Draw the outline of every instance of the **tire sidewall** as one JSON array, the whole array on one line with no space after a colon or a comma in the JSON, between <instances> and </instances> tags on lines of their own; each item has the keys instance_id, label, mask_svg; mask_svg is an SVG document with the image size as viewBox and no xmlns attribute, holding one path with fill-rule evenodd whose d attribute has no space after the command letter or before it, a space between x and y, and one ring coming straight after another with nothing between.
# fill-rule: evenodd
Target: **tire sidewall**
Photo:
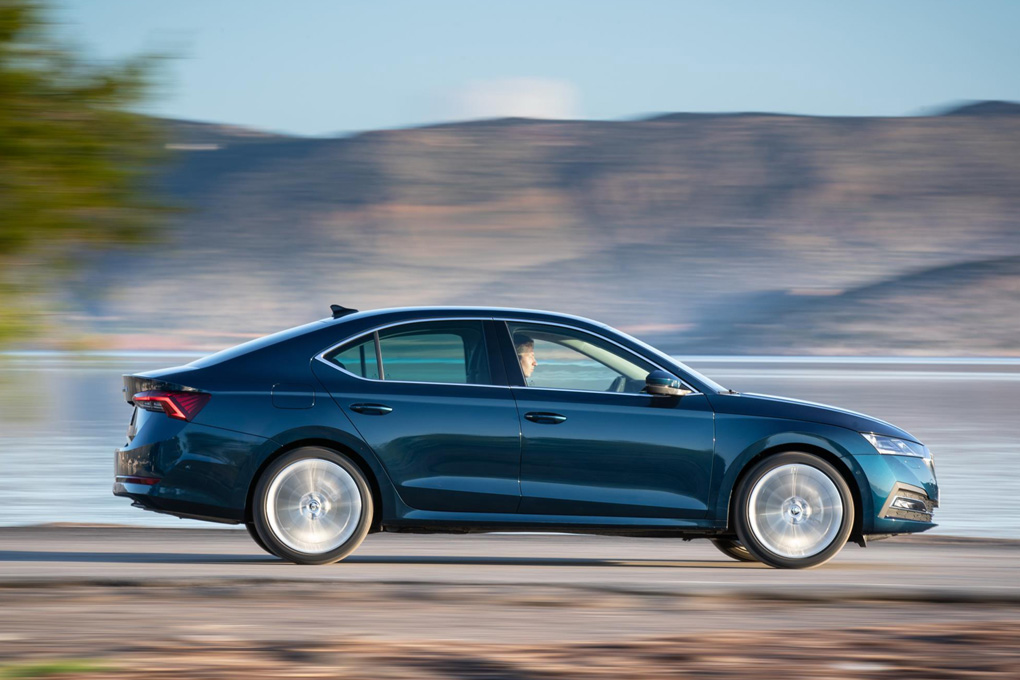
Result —
<instances>
[{"instance_id":1,"label":"tire sidewall","mask_svg":"<svg viewBox=\"0 0 1020 680\"><path fill-rule=\"evenodd\" d=\"M301 564L317 565L334 563L348 556L357 548L369 532L374 511L371 491L364 475L358 466L347 457L333 450L320 447L302 447L282 455L268 466L259 478L253 498L252 516L256 531L270 552L286 560ZM357 528L348 540L333 550L323 553L306 553L293 550L280 541L272 530L266 514L266 504L268 491L275 477L284 469L297 461L310 459L326 460L343 468L356 483L361 497L362 510Z\"/></svg>"},{"instance_id":2,"label":"tire sidewall","mask_svg":"<svg viewBox=\"0 0 1020 680\"><path fill-rule=\"evenodd\" d=\"M247 532L254 542L264 551L270 554L276 555L265 543L259 534L254 522L246 522L245 525Z\"/></svg>"},{"instance_id":3,"label":"tire sidewall","mask_svg":"<svg viewBox=\"0 0 1020 680\"><path fill-rule=\"evenodd\" d=\"M852 494L844 478L834 466L816 455L798 452L787 452L770 456L757 463L744 478L738 491L735 506L735 527L739 541L755 559L767 565L779 568L809 568L821 565L833 558L845 546L853 527L855 510ZM765 474L779 466L798 464L812 467L826 475L834 484L839 494L843 507L843 515L840 528L830 544L820 552L805 558L789 558L774 553L762 544L751 529L749 513L749 502L752 489Z\"/></svg>"},{"instance_id":4,"label":"tire sidewall","mask_svg":"<svg viewBox=\"0 0 1020 680\"><path fill-rule=\"evenodd\" d=\"M753 555L738 541L734 539L718 538L710 539L713 544L719 551L735 560L743 562L757 562Z\"/></svg>"}]
</instances>

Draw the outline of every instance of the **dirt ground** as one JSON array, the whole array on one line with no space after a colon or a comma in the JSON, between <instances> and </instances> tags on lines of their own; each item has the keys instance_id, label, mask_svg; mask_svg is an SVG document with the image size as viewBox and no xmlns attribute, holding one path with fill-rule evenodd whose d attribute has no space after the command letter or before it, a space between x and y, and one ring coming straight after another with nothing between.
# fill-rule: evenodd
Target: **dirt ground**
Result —
<instances>
[{"instance_id":1,"label":"dirt ground","mask_svg":"<svg viewBox=\"0 0 1020 680\"><path fill-rule=\"evenodd\" d=\"M567 589L450 588L413 592L411 588L361 585L324 590L316 584L233 584L187 586L37 585L0 588L0 677L241 679L252 678L452 678L456 679L663 678L1017 678L1020 673L1020 607L1014 604L865 601L831 602L685 597L606 592L587 598ZM598 631L594 641L576 641L569 628ZM669 623L691 634L654 635ZM875 626L847 625L865 620L875 621ZM548 642L518 642L545 637Z\"/></svg>"},{"instance_id":2,"label":"dirt ground","mask_svg":"<svg viewBox=\"0 0 1020 680\"><path fill-rule=\"evenodd\" d=\"M730 631L711 634L588 644L506 645L427 640L401 643L353 639L313 643L234 641L211 638L139 643L123 641L109 649L65 649L61 655L19 654L16 647L6 648L0 677L32 677L230 679L255 678L349 678L376 679L405 678L508 679L611 678L717 678L721 679L790 678L1017 678L1020 665L1020 621L970 624L965 630L945 624L922 624L905 631L899 627L827 630L816 633L801 631Z\"/></svg>"}]
</instances>

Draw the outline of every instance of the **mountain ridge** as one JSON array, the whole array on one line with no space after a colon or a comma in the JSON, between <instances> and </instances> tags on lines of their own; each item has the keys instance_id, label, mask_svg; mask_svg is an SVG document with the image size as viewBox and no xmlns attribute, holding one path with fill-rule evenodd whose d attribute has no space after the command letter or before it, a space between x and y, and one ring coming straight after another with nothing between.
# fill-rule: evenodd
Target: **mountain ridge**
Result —
<instances>
[{"instance_id":1,"label":"mountain ridge","mask_svg":"<svg viewBox=\"0 0 1020 680\"><path fill-rule=\"evenodd\" d=\"M755 351L744 342L701 342L705 323L750 296L792 290L850 290L917 271L1020 254L1020 118L1009 115L944 115L903 118L872 118L693 114L689 116L623 121L560 121L505 119L366 132L337 138L292 137L187 122L167 123L172 159L160 181L168 197L186 209L171 218L163 243L138 252L103 254L78 275L105 295L87 301L70 290L64 304L87 308L89 320L73 331L130 343L213 346L229 333L259 334L321 316L328 303L339 299L358 308L420 304L472 304L541 307L593 317L620 326L669 328L672 345L711 351ZM832 346L822 327L805 329L792 351L809 352L820 342ZM994 300L980 304L990 318L997 316Z\"/></svg>"}]
</instances>

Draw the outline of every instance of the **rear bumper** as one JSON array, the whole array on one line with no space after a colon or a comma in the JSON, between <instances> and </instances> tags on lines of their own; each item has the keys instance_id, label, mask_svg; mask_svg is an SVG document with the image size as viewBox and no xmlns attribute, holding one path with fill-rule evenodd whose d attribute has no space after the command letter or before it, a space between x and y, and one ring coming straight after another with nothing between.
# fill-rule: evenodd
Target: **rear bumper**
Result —
<instances>
[{"instance_id":1,"label":"rear bumper","mask_svg":"<svg viewBox=\"0 0 1020 680\"><path fill-rule=\"evenodd\" d=\"M876 454L856 456L868 482L867 487L861 489L863 495L868 494L869 498L861 498L873 511L862 519L862 530L863 534L895 534L923 532L935 527L934 516L939 503L939 489L933 466L920 458ZM904 499L897 503L897 499Z\"/></svg>"},{"instance_id":2,"label":"rear bumper","mask_svg":"<svg viewBox=\"0 0 1020 680\"><path fill-rule=\"evenodd\" d=\"M244 522L248 487L254 473L255 463L270 440L222 429L182 422L170 436L156 441L145 441L143 429L128 446L115 451L113 495L132 499L135 506L148 510L188 518L231 523ZM163 429L159 435L171 434Z\"/></svg>"}]
</instances>

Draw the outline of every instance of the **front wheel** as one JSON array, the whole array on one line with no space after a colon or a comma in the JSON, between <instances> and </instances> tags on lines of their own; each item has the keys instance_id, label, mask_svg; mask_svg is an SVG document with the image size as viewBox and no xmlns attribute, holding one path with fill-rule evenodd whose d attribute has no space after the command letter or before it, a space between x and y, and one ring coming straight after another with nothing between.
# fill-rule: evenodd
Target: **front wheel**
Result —
<instances>
[{"instance_id":1,"label":"front wheel","mask_svg":"<svg viewBox=\"0 0 1020 680\"><path fill-rule=\"evenodd\" d=\"M329 564L343 559L355 550L369 532L373 510L372 497L367 481L357 465L346 457L334 451L318 447L303 447L287 453L272 463L259 478L254 497L253 517L256 531L271 552L287 560L301 564Z\"/></svg>"},{"instance_id":2,"label":"front wheel","mask_svg":"<svg viewBox=\"0 0 1020 680\"><path fill-rule=\"evenodd\" d=\"M735 508L735 528L740 542L755 559L767 565L779 568L808 568L820 565L833 558L847 542L854 522L854 506L850 489L839 472L831 465L817 456L803 453L789 452L769 457L756 464L745 477L738 491Z\"/></svg>"}]
</instances>

